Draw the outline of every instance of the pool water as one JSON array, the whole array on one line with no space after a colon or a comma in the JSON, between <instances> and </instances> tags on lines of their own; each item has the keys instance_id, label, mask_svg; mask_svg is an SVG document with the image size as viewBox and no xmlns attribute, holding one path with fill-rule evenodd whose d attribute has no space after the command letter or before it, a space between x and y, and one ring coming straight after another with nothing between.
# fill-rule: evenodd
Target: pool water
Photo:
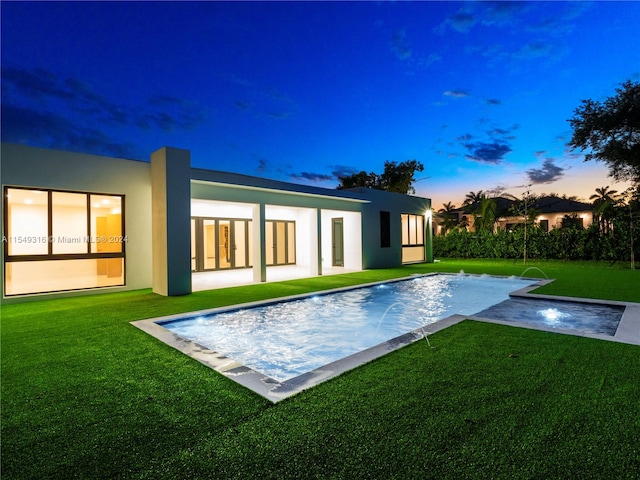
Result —
<instances>
[{"instance_id":1,"label":"pool water","mask_svg":"<svg viewBox=\"0 0 640 480\"><path fill-rule=\"evenodd\" d=\"M454 314L473 315L509 298L509 293L536 283L535 279L439 274L327 294L251 308L240 309L160 323L164 328L216 352L220 353L280 382L287 380L437 321Z\"/></svg>"},{"instance_id":2,"label":"pool water","mask_svg":"<svg viewBox=\"0 0 640 480\"><path fill-rule=\"evenodd\" d=\"M509 321L555 329L578 329L583 332L591 334L602 334L614 336L624 312L624 307L596 304L524 298L518 298L514 297L491 307L477 314L478 317L485 317L498 320Z\"/></svg>"}]
</instances>

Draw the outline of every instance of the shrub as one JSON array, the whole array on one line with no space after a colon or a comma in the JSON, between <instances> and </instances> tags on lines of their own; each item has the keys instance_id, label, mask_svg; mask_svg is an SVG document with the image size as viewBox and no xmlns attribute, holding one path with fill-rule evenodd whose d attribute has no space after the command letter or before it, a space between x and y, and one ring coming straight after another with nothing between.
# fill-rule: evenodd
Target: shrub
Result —
<instances>
[{"instance_id":1,"label":"shrub","mask_svg":"<svg viewBox=\"0 0 640 480\"><path fill-rule=\"evenodd\" d=\"M608 234L602 234L594 224L587 229L571 228L552 229L549 233L537 227L527 228L527 257L532 259L585 260L604 260L609 261L628 260L630 256L630 227L622 222ZM435 236L433 240L434 255L442 257L473 258L522 258L524 254L524 228L517 228L512 231L499 231L495 233L483 232L470 232L463 230L455 230L443 236ZM634 229L634 245L637 250L640 236Z\"/></svg>"}]
</instances>

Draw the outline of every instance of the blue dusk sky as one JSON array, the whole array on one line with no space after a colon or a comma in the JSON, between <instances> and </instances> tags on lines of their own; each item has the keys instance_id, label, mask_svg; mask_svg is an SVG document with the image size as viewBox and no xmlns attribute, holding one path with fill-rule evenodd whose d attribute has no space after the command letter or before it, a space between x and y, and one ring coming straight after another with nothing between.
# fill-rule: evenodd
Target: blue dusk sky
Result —
<instances>
[{"instance_id":1,"label":"blue dusk sky","mask_svg":"<svg viewBox=\"0 0 640 480\"><path fill-rule=\"evenodd\" d=\"M162 145L190 149L193 167L223 170L334 189L338 176L363 170L381 173L385 161L419 160L426 168L415 185L417 194L432 198L436 209L449 201L459 206L468 191L505 192L520 196L530 183L532 192L574 195L586 199L598 187L625 188L612 181L604 164L583 162L583 156L565 147L572 134L568 120L583 99L604 100L625 80L640 81L640 2L136 2L1 2L2 141L143 160Z\"/></svg>"}]
</instances>

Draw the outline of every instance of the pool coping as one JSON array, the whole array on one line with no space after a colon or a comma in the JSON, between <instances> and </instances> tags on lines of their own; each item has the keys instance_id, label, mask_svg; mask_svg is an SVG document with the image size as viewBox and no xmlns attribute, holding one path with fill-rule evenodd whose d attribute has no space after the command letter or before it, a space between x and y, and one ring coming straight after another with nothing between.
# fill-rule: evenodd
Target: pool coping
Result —
<instances>
[{"instance_id":1,"label":"pool coping","mask_svg":"<svg viewBox=\"0 0 640 480\"><path fill-rule=\"evenodd\" d=\"M436 275L442 273L429 273L320 291L234 305L141 320L129 322L134 326L171 347L176 349L258 394L274 403L278 402L336 376L424 338L428 340L428 336L465 320L469 320L585 337L636 345L640 345L640 303L612 301L574 297L534 294L529 292L554 281L552 280L527 277L517 277L529 280L535 280L536 283L510 293L510 296L560 301L566 301L626 307L614 336L588 333L573 329L559 329L473 316L455 314L313 370L283 382L278 381L197 343L186 339L162 327L159 323L165 323L191 316L212 314L294 300L317 295L323 295L410 279L415 277ZM503 278L510 277L484 274L484 276ZM483 275L464 274L475 276Z\"/></svg>"}]
</instances>

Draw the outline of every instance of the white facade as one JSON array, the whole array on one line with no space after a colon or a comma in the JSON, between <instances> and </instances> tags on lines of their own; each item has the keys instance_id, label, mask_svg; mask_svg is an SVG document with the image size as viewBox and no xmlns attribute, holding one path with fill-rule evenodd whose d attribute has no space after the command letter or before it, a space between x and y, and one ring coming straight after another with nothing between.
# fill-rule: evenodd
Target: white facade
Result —
<instances>
[{"instance_id":1,"label":"white facade","mask_svg":"<svg viewBox=\"0 0 640 480\"><path fill-rule=\"evenodd\" d=\"M0 177L2 185L2 296L4 302L51 296L61 296L149 288L162 295L190 294L193 272L240 269L251 270L254 283L267 281L267 270L290 264L308 271L308 276L322 275L327 269L350 271L398 266L408 262L431 261L429 199L366 189L340 191L293 184L237 174L191 168L189 151L164 147L151 155L151 163L8 144L2 144Z\"/></svg>"}]
</instances>

